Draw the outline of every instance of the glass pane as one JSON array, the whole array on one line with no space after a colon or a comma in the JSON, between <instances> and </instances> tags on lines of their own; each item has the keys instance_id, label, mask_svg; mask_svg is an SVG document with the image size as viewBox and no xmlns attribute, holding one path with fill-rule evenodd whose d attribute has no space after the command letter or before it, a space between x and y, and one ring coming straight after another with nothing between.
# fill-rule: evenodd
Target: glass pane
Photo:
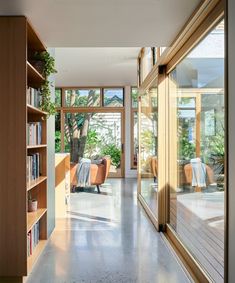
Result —
<instances>
[{"instance_id":1,"label":"glass pane","mask_svg":"<svg viewBox=\"0 0 235 283\"><path fill-rule=\"evenodd\" d=\"M55 151L56 153L61 152L61 115L58 111L55 116Z\"/></svg>"},{"instance_id":2,"label":"glass pane","mask_svg":"<svg viewBox=\"0 0 235 283\"><path fill-rule=\"evenodd\" d=\"M62 90L60 89L55 89L55 103L56 107L61 107L62 92Z\"/></svg>"},{"instance_id":3,"label":"glass pane","mask_svg":"<svg viewBox=\"0 0 235 283\"><path fill-rule=\"evenodd\" d=\"M205 37L203 41L171 72L169 85L171 113L170 126L171 137L170 146L170 166L170 224L177 234L182 242L209 275L213 282L224 282L224 194L225 186L224 165L225 153L224 146L225 142L224 99L224 37L223 22Z\"/></svg>"},{"instance_id":4,"label":"glass pane","mask_svg":"<svg viewBox=\"0 0 235 283\"><path fill-rule=\"evenodd\" d=\"M132 168L137 168L137 164L138 148L138 112L133 112L133 126L132 124L133 128L133 140L132 138L133 142L132 147L133 147L132 152Z\"/></svg>"},{"instance_id":5,"label":"glass pane","mask_svg":"<svg viewBox=\"0 0 235 283\"><path fill-rule=\"evenodd\" d=\"M157 203L158 181L158 165L157 150L158 144L157 121L158 114L157 105L157 88L152 86L141 98L141 102L140 125L140 156L139 158L141 170L141 194L152 211L157 217Z\"/></svg>"},{"instance_id":6,"label":"glass pane","mask_svg":"<svg viewBox=\"0 0 235 283\"><path fill-rule=\"evenodd\" d=\"M70 152L71 158L71 162L78 162L79 158L83 157L91 159L98 159L106 155L110 156L111 160L111 164L110 173L115 175L116 174L121 174L121 113L65 113L65 148L66 152Z\"/></svg>"},{"instance_id":7,"label":"glass pane","mask_svg":"<svg viewBox=\"0 0 235 283\"><path fill-rule=\"evenodd\" d=\"M96 107L100 106L100 89L69 89L65 91L65 106L70 107Z\"/></svg>"},{"instance_id":8,"label":"glass pane","mask_svg":"<svg viewBox=\"0 0 235 283\"><path fill-rule=\"evenodd\" d=\"M124 92L123 88L112 88L108 89L104 89L104 106L109 107L123 107L124 105Z\"/></svg>"},{"instance_id":9,"label":"glass pane","mask_svg":"<svg viewBox=\"0 0 235 283\"><path fill-rule=\"evenodd\" d=\"M131 91L132 106L132 108L137 108L138 106L138 89L133 87L132 86Z\"/></svg>"}]
</instances>

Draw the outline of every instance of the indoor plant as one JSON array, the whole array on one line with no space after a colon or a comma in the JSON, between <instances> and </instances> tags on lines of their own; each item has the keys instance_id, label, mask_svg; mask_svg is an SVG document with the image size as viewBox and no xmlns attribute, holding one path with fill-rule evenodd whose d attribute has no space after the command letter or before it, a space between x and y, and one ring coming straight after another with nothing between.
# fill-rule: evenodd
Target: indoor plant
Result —
<instances>
[{"instance_id":1,"label":"indoor plant","mask_svg":"<svg viewBox=\"0 0 235 283\"><path fill-rule=\"evenodd\" d=\"M50 83L47 79L46 79L44 83L41 87L41 93L42 99L41 97L40 107L43 111L47 112L47 116L54 115L56 112L56 108L55 103L51 101Z\"/></svg>"},{"instance_id":2,"label":"indoor plant","mask_svg":"<svg viewBox=\"0 0 235 283\"><path fill-rule=\"evenodd\" d=\"M33 57L34 60L40 64L37 64L42 66L41 71L42 75L46 78L51 74L55 73L57 72L55 68L55 60L47 51L44 51L40 52L35 52L34 56Z\"/></svg>"},{"instance_id":3,"label":"indoor plant","mask_svg":"<svg viewBox=\"0 0 235 283\"><path fill-rule=\"evenodd\" d=\"M56 104L51 101L51 97L50 86L52 86L53 85L49 82L48 77L52 74L57 72L55 68L55 60L47 51L44 51L40 52L35 52L33 59L34 59L38 62L41 62L41 64L38 64L42 66L41 72L45 79L44 83L41 87L41 96L42 96L40 104L40 108L44 111L48 113L48 117L55 114L56 113L56 109L55 105Z\"/></svg>"}]
</instances>

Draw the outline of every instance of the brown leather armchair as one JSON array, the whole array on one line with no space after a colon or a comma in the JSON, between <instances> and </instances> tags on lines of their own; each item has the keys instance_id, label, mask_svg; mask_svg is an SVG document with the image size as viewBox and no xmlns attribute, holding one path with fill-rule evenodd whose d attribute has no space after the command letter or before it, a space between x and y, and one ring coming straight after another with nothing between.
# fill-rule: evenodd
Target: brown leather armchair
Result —
<instances>
[{"instance_id":1,"label":"brown leather armchair","mask_svg":"<svg viewBox=\"0 0 235 283\"><path fill-rule=\"evenodd\" d=\"M156 183L158 174L158 161L157 156L153 156L152 158L151 156L150 164L151 172L153 175L154 179L154 183Z\"/></svg>"},{"instance_id":2,"label":"brown leather armchair","mask_svg":"<svg viewBox=\"0 0 235 283\"><path fill-rule=\"evenodd\" d=\"M91 164L90 169L90 181L91 185L96 185L99 194L100 192L100 188L99 186L104 183L108 175L110 167L111 161L110 159L105 157L104 159L103 157L101 164ZM77 176L76 171L77 173L77 168L78 164L74 164L76 163L70 165L70 176L72 191L76 188L77 184Z\"/></svg>"},{"instance_id":3,"label":"brown leather armchair","mask_svg":"<svg viewBox=\"0 0 235 283\"><path fill-rule=\"evenodd\" d=\"M185 164L184 169L185 178L184 183L187 184L191 184L192 182L192 165L190 163L186 165ZM208 184L213 184L214 182L214 173L212 169L207 164L206 166L207 183Z\"/></svg>"}]
</instances>

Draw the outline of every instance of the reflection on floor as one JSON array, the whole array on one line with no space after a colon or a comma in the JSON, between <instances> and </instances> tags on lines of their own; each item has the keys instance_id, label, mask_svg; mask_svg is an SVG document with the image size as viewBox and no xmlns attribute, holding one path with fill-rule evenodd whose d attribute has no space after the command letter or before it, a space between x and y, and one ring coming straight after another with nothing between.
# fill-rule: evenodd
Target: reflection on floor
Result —
<instances>
[{"instance_id":1,"label":"reflection on floor","mask_svg":"<svg viewBox=\"0 0 235 283\"><path fill-rule=\"evenodd\" d=\"M158 185L153 180L153 178L142 178L141 181L141 194L146 202L153 213L157 216L157 210L158 206L157 203L157 199Z\"/></svg>"},{"instance_id":2,"label":"reflection on floor","mask_svg":"<svg viewBox=\"0 0 235 283\"><path fill-rule=\"evenodd\" d=\"M172 225L177 232L180 238L210 275L214 282L224 282L224 202L224 192L216 192L202 193L204 192L181 194L177 194L177 199L172 196L171 201L171 213L170 217Z\"/></svg>"},{"instance_id":3,"label":"reflection on floor","mask_svg":"<svg viewBox=\"0 0 235 283\"><path fill-rule=\"evenodd\" d=\"M99 195L94 190L75 193L71 195L71 204L67 218L58 220L56 228L47 246L32 272L27 283L110 283L114 282L123 283L172 283L178 282L180 283L189 282L181 267L165 243L161 235L157 232L141 207L137 202L136 189L136 180L132 179L109 179L107 185L101 189L102 193Z\"/></svg>"}]
</instances>

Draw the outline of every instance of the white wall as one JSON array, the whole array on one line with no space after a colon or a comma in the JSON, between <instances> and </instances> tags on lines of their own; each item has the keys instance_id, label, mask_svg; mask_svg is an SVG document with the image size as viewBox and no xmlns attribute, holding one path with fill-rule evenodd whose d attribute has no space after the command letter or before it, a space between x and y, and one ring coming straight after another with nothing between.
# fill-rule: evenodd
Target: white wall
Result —
<instances>
[{"instance_id":1,"label":"white wall","mask_svg":"<svg viewBox=\"0 0 235 283\"><path fill-rule=\"evenodd\" d=\"M131 115L131 110L130 112L131 106L131 86L125 86L125 177L128 178L136 178L137 176L137 170L132 170L131 167Z\"/></svg>"},{"instance_id":2,"label":"white wall","mask_svg":"<svg viewBox=\"0 0 235 283\"><path fill-rule=\"evenodd\" d=\"M235 123L234 125L235 119L235 78L235 27L235 0L227 0L228 6L228 37L227 35L228 43L228 136L229 134L228 142L229 140L228 149L229 155L228 160L229 164L228 169L228 233L228 282L231 283L235 282L235 224Z\"/></svg>"}]
</instances>

